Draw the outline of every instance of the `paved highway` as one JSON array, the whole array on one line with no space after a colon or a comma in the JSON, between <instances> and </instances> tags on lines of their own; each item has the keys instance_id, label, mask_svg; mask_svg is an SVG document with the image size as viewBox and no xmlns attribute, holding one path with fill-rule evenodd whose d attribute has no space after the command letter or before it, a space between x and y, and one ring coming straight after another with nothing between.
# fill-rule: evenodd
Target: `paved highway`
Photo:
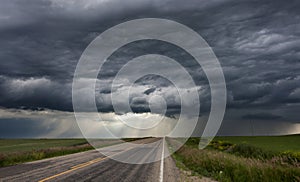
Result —
<instances>
[{"instance_id":1,"label":"paved highway","mask_svg":"<svg viewBox=\"0 0 300 182\"><path fill-rule=\"evenodd\" d=\"M42 182L47 181L105 181L155 181L159 182L164 181L177 181L179 178L179 173L172 158L170 157L163 159L163 155L167 155L169 151L163 140L158 140L153 138L149 139L138 140L136 143L143 144L148 144L144 146L128 143L116 145L99 149L102 153L95 150L79 153L58 157L7 167L0 168L0 181L31 181L38 181Z\"/></svg>"}]
</instances>

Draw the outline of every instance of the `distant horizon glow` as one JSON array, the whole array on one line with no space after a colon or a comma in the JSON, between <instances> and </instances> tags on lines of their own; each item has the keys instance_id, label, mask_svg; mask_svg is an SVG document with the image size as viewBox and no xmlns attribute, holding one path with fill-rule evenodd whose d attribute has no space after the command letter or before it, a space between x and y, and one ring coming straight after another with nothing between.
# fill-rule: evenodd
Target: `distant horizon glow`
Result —
<instances>
[{"instance_id":1,"label":"distant horizon glow","mask_svg":"<svg viewBox=\"0 0 300 182\"><path fill-rule=\"evenodd\" d=\"M23 137L28 138L83 138L81 131L78 127L72 112L64 112L53 110L35 111L11 109L0 109L0 114L3 119L0 119L0 138L22 138L22 136L20 135L4 137L8 133L4 126L5 126L11 130L22 134L23 125L30 124L34 126L39 123L43 126L38 128L34 127L28 129L28 133ZM121 131L124 133L119 133L121 138L140 137L146 137L153 136L160 137L158 129L156 133L151 130L142 134L140 133L133 133L138 131L130 128L131 127L124 127L124 123L118 117L135 117L139 114L140 118L139 123L145 123L149 118L151 120L156 117L161 120L161 117L156 114L146 113L136 114L138 113L130 113L123 115L116 115L113 113L103 113L100 115L104 116L103 121L86 121L86 128L91 130L88 138L115 138L114 136L106 135L101 136L97 131L102 131L97 129L97 125L108 126L116 132ZM221 127L218 136L259 136L296 134L300 134L300 123L294 123L280 122L275 126L269 128L269 130L264 129L264 125L259 125L259 121L258 123L254 123L254 133L251 133L251 127L248 123L248 126L240 126L243 130L233 132L231 128ZM170 131L176 123L176 118L168 118L165 122L169 123ZM200 135L203 130L203 125L195 129L198 130L200 134L196 135L196 133L193 134L194 137L200 137ZM107 130L103 128L103 134L110 134ZM33 130L40 129L41 133L38 134ZM14 121L12 126L8 125L13 119ZM183 132L178 137L185 137ZM201 123L205 124L205 117ZM274 130L276 126L281 129ZM225 119L224 124L228 123ZM35 122L28 122L31 120ZM235 122L236 125L239 122Z\"/></svg>"}]
</instances>

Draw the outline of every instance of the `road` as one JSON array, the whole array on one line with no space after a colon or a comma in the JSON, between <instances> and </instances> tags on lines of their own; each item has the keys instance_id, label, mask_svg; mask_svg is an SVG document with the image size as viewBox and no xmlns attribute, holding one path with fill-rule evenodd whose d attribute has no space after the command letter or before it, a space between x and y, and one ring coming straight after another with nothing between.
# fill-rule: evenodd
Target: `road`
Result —
<instances>
[{"instance_id":1,"label":"road","mask_svg":"<svg viewBox=\"0 0 300 182\"><path fill-rule=\"evenodd\" d=\"M119 181L169 181L177 181L179 178L179 173L172 158L170 157L162 158L169 153L164 140L150 139L142 139L144 140L139 140L135 143L125 143L99 149L101 153L95 150L63 156L12 166L0 168L0 181L31 181L38 181L42 182L47 181ZM148 144L144 146L140 145L136 145L136 143L143 144Z\"/></svg>"}]
</instances>

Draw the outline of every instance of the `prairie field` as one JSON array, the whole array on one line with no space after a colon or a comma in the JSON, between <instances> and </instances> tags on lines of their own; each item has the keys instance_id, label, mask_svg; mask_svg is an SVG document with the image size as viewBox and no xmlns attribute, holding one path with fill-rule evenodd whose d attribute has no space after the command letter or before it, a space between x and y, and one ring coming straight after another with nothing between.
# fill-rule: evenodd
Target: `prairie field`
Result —
<instances>
[{"instance_id":1,"label":"prairie field","mask_svg":"<svg viewBox=\"0 0 300 182\"><path fill-rule=\"evenodd\" d=\"M58 147L67 147L76 146L88 143L85 139L0 139L0 153L19 152L24 152L33 150L37 150L53 148Z\"/></svg>"},{"instance_id":2,"label":"prairie field","mask_svg":"<svg viewBox=\"0 0 300 182\"><path fill-rule=\"evenodd\" d=\"M291 151L300 152L300 135L288 135L284 136L237 136L239 137L232 136L220 137L216 137L215 140L227 141L234 144L247 144L267 150L282 152L287 151Z\"/></svg>"},{"instance_id":3,"label":"prairie field","mask_svg":"<svg viewBox=\"0 0 300 182\"><path fill-rule=\"evenodd\" d=\"M182 148L174 153L173 156L176 160L178 168L191 170L196 175L209 177L218 181L273 181L288 181L300 181L300 160L299 135L291 135L289 136L279 136L231 137L216 137L205 149L201 150L198 149L199 138L190 138Z\"/></svg>"},{"instance_id":4,"label":"prairie field","mask_svg":"<svg viewBox=\"0 0 300 182\"><path fill-rule=\"evenodd\" d=\"M89 142L85 139L0 139L0 167L8 166L26 162L32 161L58 156L81 152L94 149L94 147L99 148L108 146L120 143L120 140L108 139L93 139L89 140ZM123 141L130 142L137 140L139 140L135 138L124 138Z\"/></svg>"},{"instance_id":5,"label":"prairie field","mask_svg":"<svg viewBox=\"0 0 300 182\"><path fill-rule=\"evenodd\" d=\"M89 145L85 139L0 139L0 167L8 166L31 161L38 160L46 158L58 156L80 152L88 150L93 149L93 147Z\"/></svg>"}]
</instances>

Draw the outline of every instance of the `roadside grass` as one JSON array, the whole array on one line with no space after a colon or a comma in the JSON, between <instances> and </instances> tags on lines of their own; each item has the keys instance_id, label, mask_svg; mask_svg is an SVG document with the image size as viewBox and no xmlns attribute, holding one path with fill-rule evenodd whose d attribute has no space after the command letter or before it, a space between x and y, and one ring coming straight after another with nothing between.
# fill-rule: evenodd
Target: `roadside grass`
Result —
<instances>
[{"instance_id":1,"label":"roadside grass","mask_svg":"<svg viewBox=\"0 0 300 182\"><path fill-rule=\"evenodd\" d=\"M59 156L91 150L95 147L99 148L108 146L120 143L120 140L108 139L92 139L89 141L93 143L93 146L88 143L86 139L0 139L0 167L8 166L26 162L28 162L42 159ZM127 138L122 140L129 142L135 141L136 139Z\"/></svg>"},{"instance_id":2,"label":"roadside grass","mask_svg":"<svg viewBox=\"0 0 300 182\"><path fill-rule=\"evenodd\" d=\"M108 139L91 139L88 141L92 142L93 146L89 143L88 143L86 139L0 139L0 167L8 166L37 160L53 157L76 153L94 149L94 147L99 148L109 146L116 144L121 143L120 140ZM146 138L124 138L123 141L128 142L133 142L137 140L144 139Z\"/></svg>"},{"instance_id":3,"label":"roadside grass","mask_svg":"<svg viewBox=\"0 0 300 182\"><path fill-rule=\"evenodd\" d=\"M65 155L74 153L81 152L93 149L93 147L88 144L82 144L82 145L63 147L55 147L47 149L43 149L28 151L17 152L5 153L0 153L0 167L8 166L26 162L38 160L52 157Z\"/></svg>"},{"instance_id":4,"label":"roadside grass","mask_svg":"<svg viewBox=\"0 0 300 182\"><path fill-rule=\"evenodd\" d=\"M220 181L300 181L300 150L297 151L297 146L291 146L292 150L286 147L280 147L280 150L270 150L276 147L275 143L288 142L292 138L296 138L300 137L296 135L289 137L283 136L284 139L280 139L280 142L274 142L264 144L268 147L261 148L257 147L263 143L258 136L253 139L250 137L244 137L237 139L231 137L229 141L226 136L226 141L219 139L225 139L221 137L215 138L205 149L201 150L198 149L199 138L190 138L182 148L173 154L173 156L177 162L177 165L182 168L183 165L194 172ZM264 136L264 143L275 138L267 139ZM246 139L252 142L242 142ZM257 145L254 144L256 139L259 144ZM297 145L297 140L292 145Z\"/></svg>"},{"instance_id":5,"label":"roadside grass","mask_svg":"<svg viewBox=\"0 0 300 182\"><path fill-rule=\"evenodd\" d=\"M23 152L35 150L47 149L55 147L70 147L85 144L88 142L84 139L0 139L0 152L1 154L5 153L18 152Z\"/></svg>"},{"instance_id":6,"label":"roadside grass","mask_svg":"<svg viewBox=\"0 0 300 182\"><path fill-rule=\"evenodd\" d=\"M26 162L63 155L75 153L90 150L94 148L84 139L0 139L0 167L8 166Z\"/></svg>"}]
</instances>

